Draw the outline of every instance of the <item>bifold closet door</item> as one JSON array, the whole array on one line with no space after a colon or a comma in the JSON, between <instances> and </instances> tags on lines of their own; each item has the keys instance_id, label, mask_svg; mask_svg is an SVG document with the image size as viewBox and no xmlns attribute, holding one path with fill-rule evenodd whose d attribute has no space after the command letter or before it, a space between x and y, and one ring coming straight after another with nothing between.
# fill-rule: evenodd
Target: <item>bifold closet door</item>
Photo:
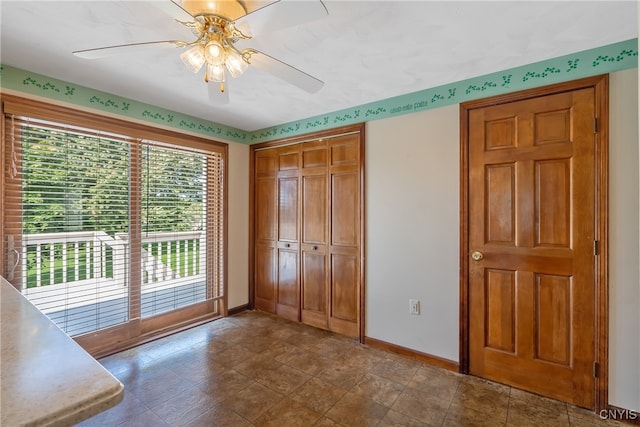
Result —
<instances>
[{"instance_id":1,"label":"bifold closet door","mask_svg":"<svg viewBox=\"0 0 640 427\"><path fill-rule=\"evenodd\" d=\"M278 146L267 146L255 150L254 165L254 293L255 307L282 317L356 338L360 336L362 271L361 247L363 167L362 163L363 141L362 128L341 129L340 136L324 136L310 141Z\"/></svg>"}]
</instances>

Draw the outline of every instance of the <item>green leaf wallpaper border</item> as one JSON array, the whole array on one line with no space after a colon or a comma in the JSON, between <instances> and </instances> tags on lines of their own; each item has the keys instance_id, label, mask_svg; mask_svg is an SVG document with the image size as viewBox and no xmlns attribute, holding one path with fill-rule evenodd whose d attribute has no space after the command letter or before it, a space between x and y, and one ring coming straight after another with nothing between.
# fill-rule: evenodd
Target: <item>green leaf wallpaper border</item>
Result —
<instances>
[{"instance_id":1,"label":"green leaf wallpaper border","mask_svg":"<svg viewBox=\"0 0 640 427\"><path fill-rule=\"evenodd\" d=\"M250 143L257 143L366 121L378 120L487 97L602 74L638 67L638 38L621 42L515 68L387 99L342 110L253 132L250 139Z\"/></svg>"},{"instance_id":2,"label":"green leaf wallpaper border","mask_svg":"<svg viewBox=\"0 0 640 427\"><path fill-rule=\"evenodd\" d=\"M244 143L248 143L250 136L249 132L147 104L85 87L5 65L1 65L0 70L0 86L4 89L40 96L51 99L127 117L152 124L158 124L179 130L188 131L216 139Z\"/></svg>"},{"instance_id":3,"label":"green leaf wallpaper border","mask_svg":"<svg viewBox=\"0 0 640 427\"><path fill-rule=\"evenodd\" d=\"M2 88L49 98L161 125L169 126L178 130L186 130L210 137L239 143L252 144L368 121L383 119L486 97L602 74L638 67L638 39L636 38L507 70L378 101L251 132L230 127L66 82L4 65L0 66L0 84Z\"/></svg>"}]
</instances>

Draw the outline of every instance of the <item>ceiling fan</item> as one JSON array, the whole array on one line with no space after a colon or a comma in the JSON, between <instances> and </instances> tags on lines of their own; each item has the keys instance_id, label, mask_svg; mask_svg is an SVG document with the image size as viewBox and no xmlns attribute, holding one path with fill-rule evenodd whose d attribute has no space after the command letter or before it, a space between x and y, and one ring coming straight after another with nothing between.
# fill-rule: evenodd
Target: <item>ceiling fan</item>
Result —
<instances>
[{"instance_id":1,"label":"ceiling fan","mask_svg":"<svg viewBox=\"0 0 640 427\"><path fill-rule=\"evenodd\" d=\"M205 71L204 81L208 83L210 99L216 103L229 103L227 74L235 78L243 74L250 65L284 80L310 93L318 92L324 84L322 81L290 65L253 48L242 48L235 46L239 42L252 39L254 35L303 23L325 16L329 13L321 0L305 1L278 0L271 2L244 0L185 0L179 1L169 0L157 1L147 0L193 32L196 38L192 41L172 40L145 42L103 47L73 51L74 56L87 59L94 59L152 48L172 46L184 49L180 57L187 67L196 74L204 67Z\"/></svg>"}]
</instances>

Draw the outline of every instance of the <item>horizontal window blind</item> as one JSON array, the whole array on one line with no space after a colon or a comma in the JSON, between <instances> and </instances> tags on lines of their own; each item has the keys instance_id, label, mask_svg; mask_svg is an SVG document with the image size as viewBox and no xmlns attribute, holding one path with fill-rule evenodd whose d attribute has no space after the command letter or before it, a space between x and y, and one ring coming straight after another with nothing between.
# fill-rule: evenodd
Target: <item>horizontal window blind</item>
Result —
<instances>
[{"instance_id":1,"label":"horizontal window blind","mask_svg":"<svg viewBox=\"0 0 640 427\"><path fill-rule=\"evenodd\" d=\"M207 241L215 240L216 236L221 235L221 230L216 228L216 215L221 214L222 201L217 197L222 189L222 181L216 178L216 171L220 166L220 155L212 156L170 148L144 141L140 147L141 215L142 286L141 317L148 317L221 296L219 288L214 286L217 268L214 257L209 257L208 248L215 252L216 244L207 245Z\"/></svg>"},{"instance_id":2,"label":"horizontal window blind","mask_svg":"<svg viewBox=\"0 0 640 427\"><path fill-rule=\"evenodd\" d=\"M150 319L188 307L209 302L212 311L219 309L224 296L224 275L225 149L202 150L202 142L191 146L177 144L173 134L170 143L137 137L16 114L5 114L5 175L3 219L4 270L9 281L71 336L79 336L123 325L136 320Z\"/></svg>"},{"instance_id":3,"label":"horizontal window blind","mask_svg":"<svg viewBox=\"0 0 640 427\"><path fill-rule=\"evenodd\" d=\"M80 335L129 321L128 259L123 238L129 231L129 174L130 142L124 137L96 132L91 132L13 116L9 120L12 164L6 186L13 196L5 207L6 222L13 232L7 233L10 239L9 255L13 257L8 280L19 278L23 294L70 335Z\"/></svg>"}]
</instances>

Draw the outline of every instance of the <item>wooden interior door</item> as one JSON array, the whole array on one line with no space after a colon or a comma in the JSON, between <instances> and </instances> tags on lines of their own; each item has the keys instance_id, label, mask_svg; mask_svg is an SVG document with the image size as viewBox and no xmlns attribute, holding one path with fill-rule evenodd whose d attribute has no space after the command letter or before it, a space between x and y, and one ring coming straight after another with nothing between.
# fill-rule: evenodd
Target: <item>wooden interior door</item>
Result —
<instances>
[{"instance_id":1,"label":"wooden interior door","mask_svg":"<svg viewBox=\"0 0 640 427\"><path fill-rule=\"evenodd\" d=\"M595 104L593 87L470 110L468 116L469 158L469 237L469 373L588 408L594 408L595 319L594 262L595 222Z\"/></svg>"}]
</instances>

